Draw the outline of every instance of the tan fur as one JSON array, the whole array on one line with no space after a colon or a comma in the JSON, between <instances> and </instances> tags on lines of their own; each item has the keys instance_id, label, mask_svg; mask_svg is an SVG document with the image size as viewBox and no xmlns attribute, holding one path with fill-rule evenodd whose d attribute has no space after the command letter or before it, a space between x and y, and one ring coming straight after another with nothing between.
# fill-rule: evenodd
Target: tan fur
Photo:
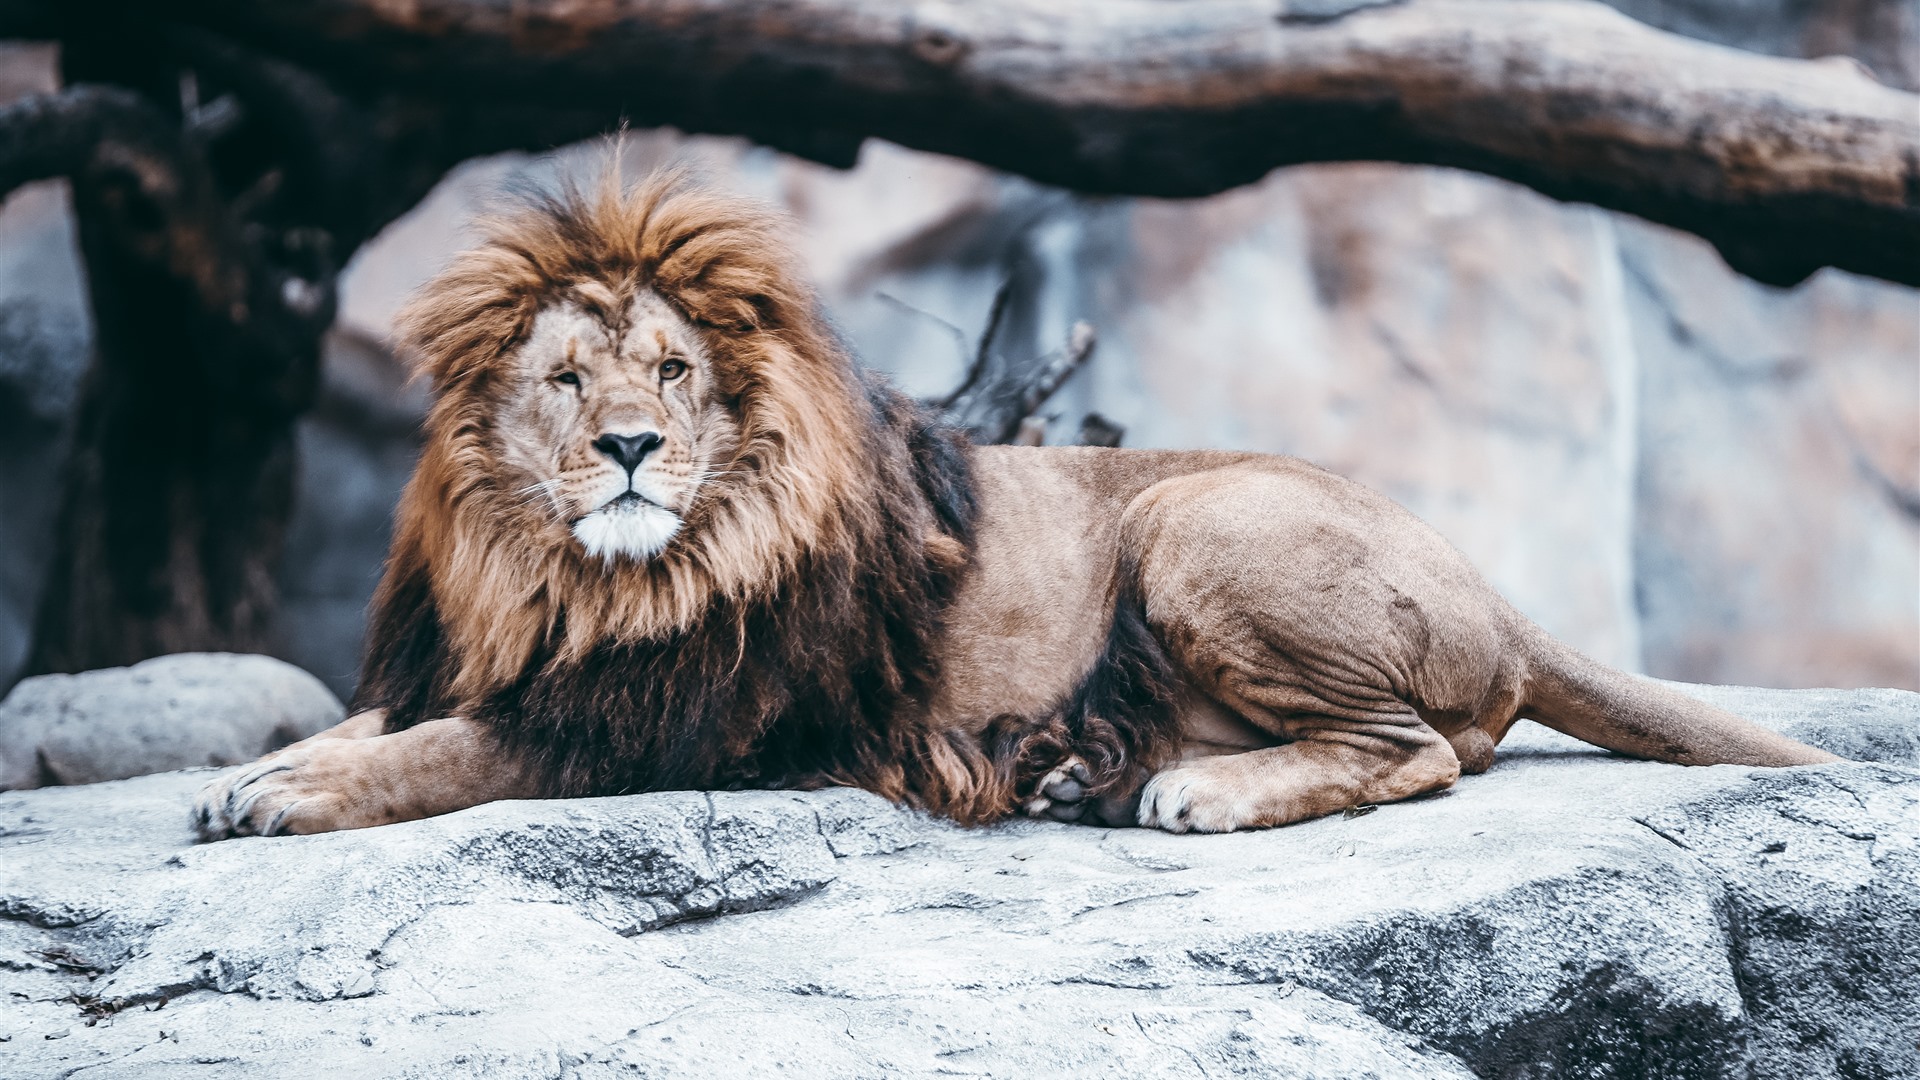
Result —
<instances>
[{"instance_id":1,"label":"tan fur","mask_svg":"<svg viewBox=\"0 0 1920 1080\"><path fill-rule=\"evenodd\" d=\"M577 660L605 642L649 642L692 627L720 602L782 596L810 587L795 569L821 552L853 552L884 494L863 441L861 392L852 365L819 322L774 217L661 178L628 193L611 178L570 215L510 214L487 224L487 241L430 284L401 317L402 332L437 391L422 459L403 498L384 598L416 567L426 574L450 653L450 717L385 735L369 713L209 785L195 811L203 836L316 831L380 824L533 793L537 785L484 725L460 719L520 677L542 646ZM1120 597L1135 597L1179 676L1179 748L1137 795L1139 823L1183 832L1269 826L1435 790L1491 765L1495 745L1522 715L1626 753L1687 763L1802 764L1836 759L1579 656L1518 615L1439 535L1378 494L1300 461L1238 453L985 448L971 452L978 516L971 548L933 526L926 507L898 508L934 566L968 569L932 643L934 679L901 718L945 736L913 744L920 760L887 762L857 783L971 821L1015 810L1015 793L976 748L998 717L1043 717L1099 665ZM659 553L643 559L590 558L570 528L627 479L592 445L599 432L646 427L665 441L631 481L682 525ZM1048 813L1072 787L1070 761L1048 774L1026 808Z\"/></svg>"},{"instance_id":2,"label":"tan fur","mask_svg":"<svg viewBox=\"0 0 1920 1080\"><path fill-rule=\"evenodd\" d=\"M1014 451L983 451L1043 487L1060 471L1090 469L1081 459L1098 454L1106 466L1095 481L1107 507L1126 499L1104 522L1059 524L1045 515L984 513L982 569L990 551L1060 550L1072 534L1092 536L1066 580L1104 581L1122 551L1137 565L1149 617L1194 691L1182 714L1187 760L1156 775L1141 795L1139 823L1175 830L1221 831L1277 825L1436 790L1492 764L1493 749L1517 718L1528 716L1594 743L1643 757L1693 764L1796 765L1839 760L1644 680L1607 669L1553 640L1499 597L1456 550L1411 514L1363 487L1297 460L1264 457L1060 450L1017 459ZM1043 661L1024 670L996 670L996 678L1032 686L1051 666ZM1090 656L1095 631L1082 630L1078 647ZM963 716L980 702L949 705Z\"/></svg>"},{"instance_id":3,"label":"tan fur","mask_svg":"<svg viewBox=\"0 0 1920 1080\"><path fill-rule=\"evenodd\" d=\"M204 836L303 834L370 827L443 814L491 801L534 797L539 793L528 777L501 759L492 736L472 722L457 718L434 720L400 732L381 734L383 718L371 711L353 716L340 725L269 755L208 785L197 797L193 813L195 828Z\"/></svg>"}]
</instances>

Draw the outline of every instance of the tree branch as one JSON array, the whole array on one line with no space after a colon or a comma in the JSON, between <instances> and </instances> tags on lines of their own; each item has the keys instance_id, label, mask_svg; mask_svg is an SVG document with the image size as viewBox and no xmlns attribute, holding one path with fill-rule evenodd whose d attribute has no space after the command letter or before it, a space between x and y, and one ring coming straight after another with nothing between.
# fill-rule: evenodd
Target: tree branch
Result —
<instances>
[{"instance_id":1,"label":"tree branch","mask_svg":"<svg viewBox=\"0 0 1920 1080\"><path fill-rule=\"evenodd\" d=\"M234 0L155 0L150 16L192 21L315 65L427 94L575 110L590 103L640 124L739 134L831 163L847 164L864 136L972 159L1083 192L1198 197L1253 181L1277 166L1310 161L1383 160L1456 166L1520 182L1557 198L1595 203L1697 233L1716 244L1734 267L1764 281L1789 284L1826 265L1920 285L1920 97L1876 84L1853 64L1760 57L1659 32L1585 0L982 0L902 6L895 0L528 0L506 5L477 0L290 0L264 5Z\"/></svg>"},{"instance_id":2,"label":"tree branch","mask_svg":"<svg viewBox=\"0 0 1920 1080\"><path fill-rule=\"evenodd\" d=\"M1026 444L1038 445L1047 421L1036 412L1092 356L1098 338L1092 326L1081 320L1072 325L1063 349L1021 364L1012 364L989 378L984 376L982 364L974 366L960 390L928 403L942 410L950 421L968 430L976 441L990 444L1032 440ZM988 344L1002 317L1008 286L1003 285L983 336L979 356L988 356Z\"/></svg>"},{"instance_id":3,"label":"tree branch","mask_svg":"<svg viewBox=\"0 0 1920 1080\"><path fill-rule=\"evenodd\" d=\"M115 87L80 85L52 94L31 95L0 107L0 198L26 182L56 177L85 179L112 190L122 243L132 257L152 265L187 287L199 317L227 347L209 350L203 360L233 390L253 393L256 404L291 416L303 410L311 393L312 372L289 373L259 362L260 355L281 355L285 341L315 337L333 318L333 282L298 282L260 256L230 217L200 151L172 119L135 94Z\"/></svg>"},{"instance_id":4,"label":"tree branch","mask_svg":"<svg viewBox=\"0 0 1920 1080\"><path fill-rule=\"evenodd\" d=\"M118 171L130 178L163 219L199 226L212 203L212 182L197 165L174 123L131 92L111 87L83 86L52 94L30 95L0 107L0 198L27 182L104 170ZM244 300L243 290L198 265L182 268L181 276L193 278L208 305L216 310ZM205 247L209 241L195 236L188 246Z\"/></svg>"},{"instance_id":5,"label":"tree branch","mask_svg":"<svg viewBox=\"0 0 1920 1080\"><path fill-rule=\"evenodd\" d=\"M931 403L951 413L966 413L971 407L971 402L981 391L994 360L993 345L1003 321L1012 296L1015 278L1011 275L1003 280L993 296L985 326L981 333L971 361L961 381L952 392Z\"/></svg>"}]
</instances>

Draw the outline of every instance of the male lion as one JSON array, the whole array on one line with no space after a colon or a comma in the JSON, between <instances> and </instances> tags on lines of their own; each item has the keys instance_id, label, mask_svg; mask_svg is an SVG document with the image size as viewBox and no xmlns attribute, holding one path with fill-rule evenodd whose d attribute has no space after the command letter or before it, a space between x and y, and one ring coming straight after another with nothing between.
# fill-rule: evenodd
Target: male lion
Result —
<instances>
[{"instance_id":1,"label":"male lion","mask_svg":"<svg viewBox=\"0 0 1920 1080\"><path fill-rule=\"evenodd\" d=\"M858 368L824 323L770 212L657 178L629 192L614 182L537 201L490 222L485 241L420 291L399 324L435 390L425 449L397 513L396 538L373 609L356 716L209 784L193 817L203 838L344 830L441 814L493 800L698 788L852 785L968 823L1016 813L1209 832L1278 825L1440 789L1490 766L1496 745L1520 716L1625 754L1687 764L1798 765L1838 760L1672 691L1604 667L1554 640L1508 605L1438 534L1379 494L1298 460L1245 453L977 447Z\"/></svg>"}]
</instances>

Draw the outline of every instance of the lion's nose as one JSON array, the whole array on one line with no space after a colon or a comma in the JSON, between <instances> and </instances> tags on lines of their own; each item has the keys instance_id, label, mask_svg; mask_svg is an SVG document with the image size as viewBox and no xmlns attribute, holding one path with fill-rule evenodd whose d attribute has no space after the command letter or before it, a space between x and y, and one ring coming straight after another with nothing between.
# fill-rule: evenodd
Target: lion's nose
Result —
<instances>
[{"instance_id":1,"label":"lion's nose","mask_svg":"<svg viewBox=\"0 0 1920 1080\"><path fill-rule=\"evenodd\" d=\"M626 472L633 473L648 455L663 443L663 436L653 430L630 435L610 432L603 434L593 442L594 447L620 465Z\"/></svg>"}]
</instances>

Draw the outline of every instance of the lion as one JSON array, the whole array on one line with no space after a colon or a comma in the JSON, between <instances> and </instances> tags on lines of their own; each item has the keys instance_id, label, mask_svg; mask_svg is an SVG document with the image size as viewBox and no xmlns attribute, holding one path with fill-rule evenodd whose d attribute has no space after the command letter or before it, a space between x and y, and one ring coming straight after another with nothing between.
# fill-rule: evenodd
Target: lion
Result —
<instances>
[{"instance_id":1,"label":"lion","mask_svg":"<svg viewBox=\"0 0 1920 1080\"><path fill-rule=\"evenodd\" d=\"M1297 459L1239 452L978 446L859 366L826 322L773 211L666 175L626 188L616 179L533 198L484 222L484 240L420 290L397 325L433 392L423 452L396 512L395 536L371 612L359 693L345 723L210 782L192 814L202 839L355 829L442 814L491 801L685 789L857 787L965 824L1016 815L1207 833L1278 826L1440 790L1489 767L1505 732L1522 717L1622 754L1674 763L1797 766L1840 760L1662 686L1603 666L1554 639L1512 607L1435 530L1368 488Z\"/></svg>"}]
</instances>

